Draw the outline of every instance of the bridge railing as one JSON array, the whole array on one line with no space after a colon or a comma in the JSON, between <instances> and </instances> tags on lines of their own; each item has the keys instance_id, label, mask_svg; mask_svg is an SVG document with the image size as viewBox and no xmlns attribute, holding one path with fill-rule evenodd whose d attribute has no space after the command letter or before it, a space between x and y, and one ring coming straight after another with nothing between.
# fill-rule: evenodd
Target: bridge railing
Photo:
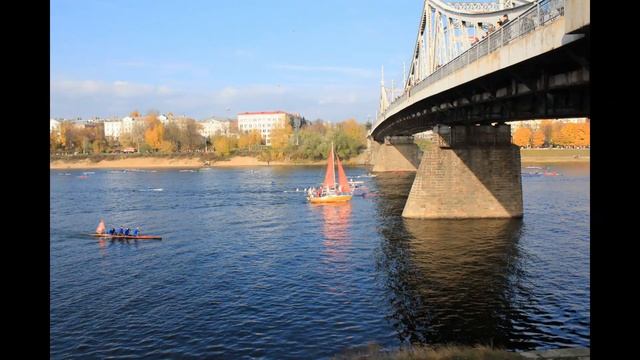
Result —
<instances>
[{"instance_id":1,"label":"bridge railing","mask_svg":"<svg viewBox=\"0 0 640 360\"><path fill-rule=\"evenodd\" d=\"M373 127L374 128L383 120L385 119L387 114L394 112L398 108L404 105L404 102L414 93L448 76L454 72L476 61L482 57L504 46L510 42L540 27L564 14L565 0L541 0L499 29L493 32L464 52L443 66L437 68L434 72L412 87L401 96L393 100L387 109L379 115Z\"/></svg>"}]
</instances>

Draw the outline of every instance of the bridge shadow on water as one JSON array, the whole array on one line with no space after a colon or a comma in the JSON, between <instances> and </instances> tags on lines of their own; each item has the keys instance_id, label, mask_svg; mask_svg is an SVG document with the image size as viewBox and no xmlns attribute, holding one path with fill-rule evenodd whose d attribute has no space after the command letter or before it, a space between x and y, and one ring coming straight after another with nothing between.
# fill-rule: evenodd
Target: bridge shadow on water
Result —
<instances>
[{"instance_id":1,"label":"bridge shadow on water","mask_svg":"<svg viewBox=\"0 0 640 360\"><path fill-rule=\"evenodd\" d=\"M376 253L378 279L386 289L386 295L389 305L388 319L394 327L401 342L416 344L462 344L467 345L484 344L513 349L529 349L535 347L531 334L537 330L521 325L529 323L517 308L516 292L522 279L521 264L518 243L522 227L522 219L442 220L403 219L401 214L415 174L411 173L386 173L378 175L376 182L379 191L378 204L380 229L383 239Z\"/></svg>"}]
</instances>

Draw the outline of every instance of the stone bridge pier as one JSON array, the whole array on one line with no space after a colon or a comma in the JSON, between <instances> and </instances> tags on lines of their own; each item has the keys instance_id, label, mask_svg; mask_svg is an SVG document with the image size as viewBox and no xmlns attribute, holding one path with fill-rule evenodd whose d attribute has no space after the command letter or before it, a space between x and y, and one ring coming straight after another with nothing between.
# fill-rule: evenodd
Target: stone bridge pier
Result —
<instances>
[{"instance_id":1,"label":"stone bridge pier","mask_svg":"<svg viewBox=\"0 0 640 360\"><path fill-rule=\"evenodd\" d=\"M373 166L372 172L410 171L416 171L420 163L421 152L419 148L414 142L412 136L391 136L385 138L384 143L380 144L374 140L370 140L371 162Z\"/></svg>"},{"instance_id":2,"label":"stone bridge pier","mask_svg":"<svg viewBox=\"0 0 640 360\"><path fill-rule=\"evenodd\" d=\"M511 143L510 125L500 124L495 126L488 125L454 126L436 125L433 130L435 143L424 153L402 214L405 218L425 218L436 219L459 218L518 218L523 216L523 207L521 177L521 162L519 148Z\"/></svg>"}]
</instances>

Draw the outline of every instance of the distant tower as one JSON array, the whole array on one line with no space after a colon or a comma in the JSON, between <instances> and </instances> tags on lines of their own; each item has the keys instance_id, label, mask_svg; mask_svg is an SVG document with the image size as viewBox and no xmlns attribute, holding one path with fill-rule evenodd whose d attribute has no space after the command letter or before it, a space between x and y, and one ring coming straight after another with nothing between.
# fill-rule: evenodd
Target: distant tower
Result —
<instances>
[{"instance_id":1,"label":"distant tower","mask_svg":"<svg viewBox=\"0 0 640 360\"><path fill-rule=\"evenodd\" d=\"M382 66L381 79L381 87L380 100L379 113L381 114L388 108L389 104L389 103L384 85L384 66Z\"/></svg>"},{"instance_id":2,"label":"distant tower","mask_svg":"<svg viewBox=\"0 0 640 360\"><path fill-rule=\"evenodd\" d=\"M406 87L406 65L404 61L403 62L403 89L407 88Z\"/></svg>"}]
</instances>

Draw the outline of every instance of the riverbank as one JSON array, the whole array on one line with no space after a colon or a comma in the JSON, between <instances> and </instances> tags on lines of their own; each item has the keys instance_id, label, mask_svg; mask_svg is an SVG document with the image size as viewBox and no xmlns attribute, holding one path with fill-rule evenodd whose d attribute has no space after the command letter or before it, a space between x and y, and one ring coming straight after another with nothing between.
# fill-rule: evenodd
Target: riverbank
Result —
<instances>
[{"instance_id":1,"label":"riverbank","mask_svg":"<svg viewBox=\"0 0 640 360\"><path fill-rule=\"evenodd\" d=\"M181 168L185 169L207 167L230 167L253 166L321 166L326 165L326 161L272 161L268 162L259 160L255 157L245 156L236 156L226 160L210 161L206 162L196 156L192 157L171 158L167 157L150 157L138 157L111 159L107 159L95 162L89 159L59 160L50 161L50 169L106 169L157 168ZM361 154L357 157L343 162L347 165L366 165L366 154Z\"/></svg>"},{"instance_id":2,"label":"riverbank","mask_svg":"<svg viewBox=\"0 0 640 360\"><path fill-rule=\"evenodd\" d=\"M590 162L590 149L521 149L521 163L546 163L569 162Z\"/></svg>"},{"instance_id":3,"label":"riverbank","mask_svg":"<svg viewBox=\"0 0 640 360\"><path fill-rule=\"evenodd\" d=\"M493 349L486 346L455 346L429 347L417 346L389 351L382 350L377 344L371 344L364 347L350 349L332 358L335 360L358 360L362 359L373 360L403 360L407 359L420 360L452 360L456 359L511 360L542 359L555 360L590 360L590 348L568 348L536 351L516 352L510 352L502 350Z\"/></svg>"},{"instance_id":4,"label":"riverbank","mask_svg":"<svg viewBox=\"0 0 640 360\"><path fill-rule=\"evenodd\" d=\"M260 161L256 157L244 156L236 156L226 160L222 160L206 162L196 156L192 157L178 157L180 158L143 156L112 159L105 159L97 162L89 159L55 160L50 162L50 169L118 169L141 168L199 168L208 166L213 167L265 166L320 166L325 165L327 161ZM546 163L569 162L590 162L590 150L584 149L579 150L569 149L521 149L521 163ZM345 161L344 165L357 166L368 165L367 154L363 153L356 157Z\"/></svg>"}]
</instances>

